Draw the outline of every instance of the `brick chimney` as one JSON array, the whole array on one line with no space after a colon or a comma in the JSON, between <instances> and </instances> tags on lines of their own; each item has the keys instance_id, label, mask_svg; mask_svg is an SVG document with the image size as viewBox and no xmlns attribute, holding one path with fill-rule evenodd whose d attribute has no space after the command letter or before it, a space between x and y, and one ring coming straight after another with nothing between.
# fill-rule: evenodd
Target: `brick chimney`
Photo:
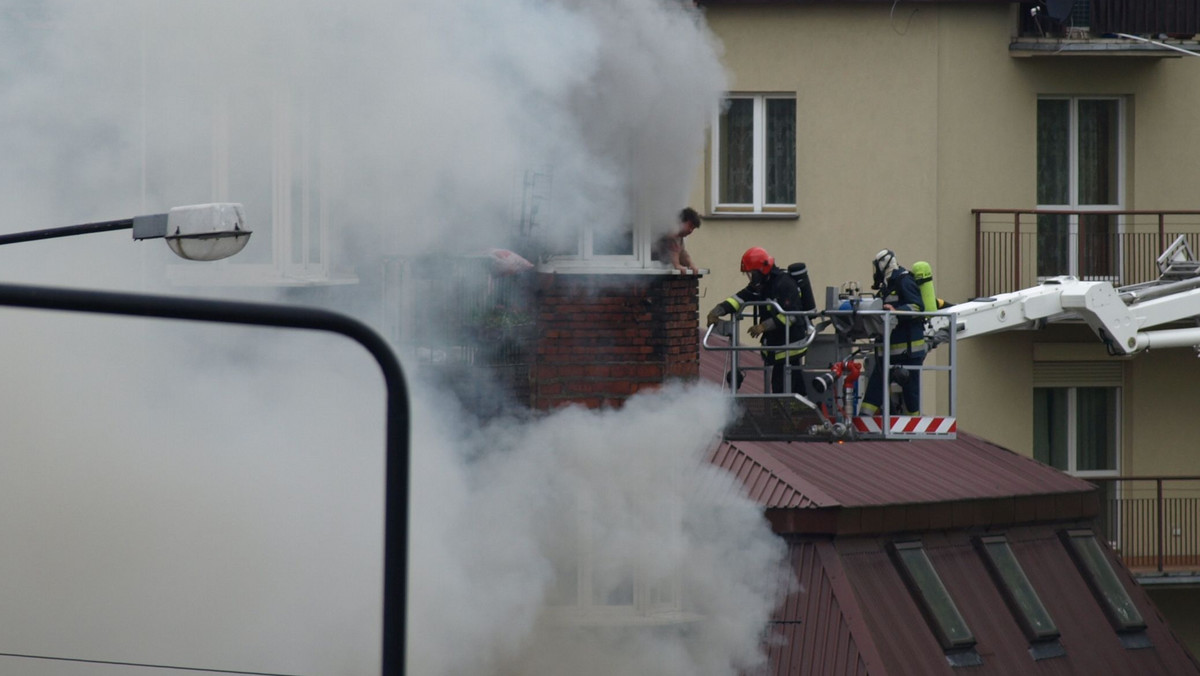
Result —
<instances>
[{"instance_id":1,"label":"brick chimney","mask_svg":"<svg viewBox=\"0 0 1200 676\"><path fill-rule=\"evenodd\" d=\"M641 390L656 388L669 379L697 379L699 372L698 302L698 275L539 274L537 289L537 312L535 346L530 372L530 402L533 409L545 410L577 402L592 408L604 406L620 407L629 396Z\"/></svg>"}]
</instances>

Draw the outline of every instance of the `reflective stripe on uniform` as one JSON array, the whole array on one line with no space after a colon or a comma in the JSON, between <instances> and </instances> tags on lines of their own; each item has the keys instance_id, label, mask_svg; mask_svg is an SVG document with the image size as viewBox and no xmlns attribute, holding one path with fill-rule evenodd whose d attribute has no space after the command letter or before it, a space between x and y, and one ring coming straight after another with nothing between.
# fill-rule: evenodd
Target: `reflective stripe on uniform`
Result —
<instances>
[{"instance_id":1,"label":"reflective stripe on uniform","mask_svg":"<svg viewBox=\"0 0 1200 676\"><path fill-rule=\"evenodd\" d=\"M911 342L893 343L890 348L889 353L892 356L905 354L911 352L922 352L925 348L925 342L922 338Z\"/></svg>"},{"instance_id":2,"label":"reflective stripe on uniform","mask_svg":"<svg viewBox=\"0 0 1200 676\"><path fill-rule=\"evenodd\" d=\"M739 311L744 304L738 296L732 296L724 300L724 302L730 305L735 312Z\"/></svg>"},{"instance_id":3,"label":"reflective stripe on uniform","mask_svg":"<svg viewBox=\"0 0 1200 676\"><path fill-rule=\"evenodd\" d=\"M806 354L808 348L784 351L774 351L774 361L779 361L787 358L799 356Z\"/></svg>"}]
</instances>

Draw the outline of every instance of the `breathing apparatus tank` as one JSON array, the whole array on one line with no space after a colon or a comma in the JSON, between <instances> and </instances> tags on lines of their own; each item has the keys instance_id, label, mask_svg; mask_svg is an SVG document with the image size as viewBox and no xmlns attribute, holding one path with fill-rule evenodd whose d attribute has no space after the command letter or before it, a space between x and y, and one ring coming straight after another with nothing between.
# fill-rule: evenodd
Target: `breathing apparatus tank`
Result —
<instances>
[{"instance_id":1,"label":"breathing apparatus tank","mask_svg":"<svg viewBox=\"0 0 1200 676\"><path fill-rule=\"evenodd\" d=\"M933 312L938 310L938 300L934 289L932 269L929 263L924 261L920 261L914 263L910 271L920 290L922 301L923 311L928 312Z\"/></svg>"},{"instance_id":2,"label":"breathing apparatus tank","mask_svg":"<svg viewBox=\"0 0 1200 676\"><path fill-rule=\"evenodd\" d=\"M801 301L801 309L807 312L815 311L816 307L815 296L812 289L806 265L804 262L790 264L786 270L797 284L798 289Z\"/></svg>"}]
</instances>

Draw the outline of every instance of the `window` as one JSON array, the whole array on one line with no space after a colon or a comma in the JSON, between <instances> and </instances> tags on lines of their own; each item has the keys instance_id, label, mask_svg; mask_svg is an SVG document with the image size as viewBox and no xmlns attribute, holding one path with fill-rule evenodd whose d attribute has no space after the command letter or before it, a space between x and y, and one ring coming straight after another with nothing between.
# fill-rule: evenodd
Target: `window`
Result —
<instances>
[{"instance_id":1,"label":"window","mask_svg":"<svg viewBox=\"0 0 1200 676\"><path fill-rule=\"evenodd\" d=\"M1124 102L1121 98L1075 97L1041 97L1037 107L1037 199L1039 208L1080 211L1121 209L1123 202L1123 184ZM1115 215L1039 215L1037 230L1037 271L1040 276L1071 274L1084 278L1116 280L1119 267L1118 233L1121 225Z\"/></svg>"},{"instance_id":2,"label":"window","mask_svg":"<svg viewBox=\"0 0 1200 676\"><path fill-rule=\"evenodd\" d=\"M794 95L731 95L713 128L713 199L715 211L739 213L793 213L796 205L796 101Z\"/></svg>"},{"instance_id":3,"label":"window","mask_svg":"<svg viewBox=\"0 0 1200 676\"><path fill-rule=\"evenodd\" d=\"M967 666L981 664L982 660L974 650L975 638L941 580L920 541L890 542L889 552L907 587L942 647L946 651L952 666Z\"/></svg>"},{"instance_id":4,"label":"window","mask_svg":"<svg viewBox=\"0 0 1200 676\"><path fill-rule=\"evenodd\" d=\"M1061 470L1080 476L1117 476L1119 472L1119 449L1123 364L1117 361L1081 362L1034 362L1034 458Z\"/></svg>"},{"instance_id":5,"label":"window","mask_svg":"<svg viewBox=\"0 0 1200 676\"><path fill-rule=\"evenodd\" d=\"M651 575L636 563L638 553L614 548L608 528L589 498L583 495L576 497L574 507L563 503L562 514L569 516L557 524L558 532L554 534L554 583L548 591L547 603L560 621L576 624L666 624L691 622L698 618L682 610L681 578L675 571Z\"/></svg>"},{"instance_id":6,"label":"window","mask_svg":"<svg viewBox=\"0 0 1200 676\"><path fill-rule=\"evenodd\" d=\"M606 214L604 219L580 220L555 210L553 189L555 178L552 166L526 171L521 187L520 212L517 216L520 234L542 241L544 245L542 262L556 272L638 272L661 269L663 265L652 261L651 227L636 215L637 206L645 201L636 188L613 189L613 203L629 205L624 213Z\"/></svg>"},{"instance_id":7,"label":"window","mask_svg":"<svg viewBox=\"0 0 1200 676\"><path fill-rule=\"evenodd\" d=\"M1144 632L1146 625L1143 617L1119 579L1109 560L1091 530L1068 530L1060 533L1069 552L1092 592L1106 613L1115 630L1122 634L1133 635L1122 639L1127 648L1149 647L1150 643Z\"/></svg>"},{"instance_id":8,"label":"window","mask_svg":"<svg viewBox=\"0 0 1200 676\"><path fill-rule=\"evenodd\" d=\"M333 154L324 136L321 103L297 88L267 85L228 92L212 109L211 182L211 200L243 202L248 222L254 234L245 250L231 260L215 266L172 266L169 275L174 282L192 284L209 282L278 285L357 282L351 275L339 278L331 266L331 212L329 201Z\"/></svg>"},{"instance_id":9,"label":"window","mask_svg":"<svg viewBox=\"0 0 1200 676\"><path fill-rule=\"evenodd\" d=\"M1021 629L1032 644L1031 652L1036 660L1065 655L1057 639L1061 635L1056 625L1038 596L1004 535L977 537L976 544L983 557L988 571Z\"/></svg>"},{"instance_id":10,"label":"window","mask_svg":"<svg viewBox=\"0 0 1200 676\"><path fill-rule=\"evenodd\" d=\"M1044 463L1073 474L1088 476L1116 476L1118 467L1117 444L1120 388L1106 387L1034 387L1034 457Z\"/></svg>"}]
</instances>

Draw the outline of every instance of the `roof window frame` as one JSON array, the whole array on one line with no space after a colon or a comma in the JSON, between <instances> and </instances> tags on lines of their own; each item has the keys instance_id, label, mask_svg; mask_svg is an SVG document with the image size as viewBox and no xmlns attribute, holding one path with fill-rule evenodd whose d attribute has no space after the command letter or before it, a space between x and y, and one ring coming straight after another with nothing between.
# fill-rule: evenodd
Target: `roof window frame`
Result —
<instances>
[{"instance_id":1,"label":"roof window frame","mask_svg":"<svg viewBox=\"0 0 1200 676\"><path fill-rule=\"evenodd\" d=\"M989 574L1018 625L1031 645L1030 654L1037 660L1066 655L1058 639L1062 636L1057 625L1026 574L1004 533L973 537L974 544L982 559ZM1038 615L1045 619L1039 622Z\"/></svg>"},{"instance_id":2,"label":"roof window frame","mask_svg":"<svg viewBox=\"0 0 1200 676\"><path fill-rule=\"evenodd\" d=\"M897 570L939 644L946 653L948 662L954 667L982 665L982 659L975 650L976 638L939 575L920 540L901 540L887 543L887 551Z\"/></svg>"},{"instance_id":3,"label":"roof window frame","mask_svg":"<svg viewBox=\"0 0 1200 676\"><path fill-rule=\"evenodd\" d=\"M1148 626L1141 612L1121 581L1092 529L1064 529L1059 532L1060 538L1096 601L1100 605L1113 628L1121 638L1122 644L1129 649L1153 647L1145 631Z\"/></svg>"}]
</instances>

